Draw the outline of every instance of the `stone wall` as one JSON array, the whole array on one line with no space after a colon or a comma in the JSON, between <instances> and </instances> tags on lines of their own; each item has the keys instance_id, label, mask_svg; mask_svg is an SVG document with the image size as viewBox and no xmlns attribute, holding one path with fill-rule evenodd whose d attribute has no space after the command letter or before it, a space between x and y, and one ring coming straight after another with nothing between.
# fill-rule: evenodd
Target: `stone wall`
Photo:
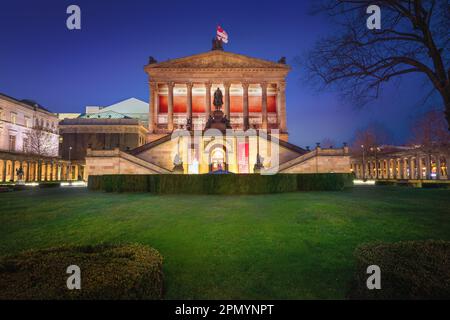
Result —
<instances>
[{"instance_id":1,"label":"stone wall","mask_svg":"<svg viewBox=\"0 0 450 320\"><path fill-rule=\"evenodd\" d=\"M350 173L350 158L348 155L338 156L322 156L318 155L306 160L285 170L280 171L280 173Z\"/></svg>"},{"instance_id":2,"label":"stone wall","mask_svg":"<svg viewBox=\"0 0 450 320\"><path fill-rule=\"evenodd\" d=\"M86 157L85 175L84 180L90 175L121 174L148 174L169 173L168 171L164 170L133 156L120 151L117 147L113 150L95 150L88 149Z\"/></svg>"}]
</instances>

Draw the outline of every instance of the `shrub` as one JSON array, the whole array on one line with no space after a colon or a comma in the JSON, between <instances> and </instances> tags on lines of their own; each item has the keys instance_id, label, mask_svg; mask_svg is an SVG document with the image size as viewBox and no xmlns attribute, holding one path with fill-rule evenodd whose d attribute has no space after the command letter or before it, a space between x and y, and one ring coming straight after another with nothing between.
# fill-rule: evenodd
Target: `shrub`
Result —
<instances>
[{"instance_id":1,"label":"shrub","mask_svg":"<svg viewBox=\"0 0 450 320\"><path fill-rule=\"evenodd\" d=\"M60 182L53 182L49 181L47 182L39 182L39 188L54 188L62 186Z\"/></svg>"},{"instance_id":2,"label":"shrub","mask_svg":"<svg viewBox=\"0 0 450 320\"><path fill-rule=\"evenodd\" d=\"M110 245L98 245L96 246L64 247L41 250L27 251L14 256L8 256L0 258L0 299L162 299L162 258L156 250L145 246L135 245L114 246ZM66 284L67 278L71 275L66 273L67 267L71 265L78 265L81 270L81 290L69 290Z\"/></svg>"},{"instance_id":3,"label":"shrub","mask_svg":"<svg viewBox=\"0 0 450 320\"><path fill-rule=\"evenodd\" d=\"M449 189L450 187L450 183L446 181L437 181L435 182L422 182L422 187L425 188L438 188Z\"/></svg>"},{"instance_id":4,"label":"shrub","mask_svg":"<svg viewBox=\"0 0 450 320\"><path fill-rule=\"evenodd\" d=\"M382 186L394 186L396 185L396 181L379 180L376 180L375 183L375 185Z\"/></svg>"},{"instance_id":5,"label":"shrub","mask_svg":"<svg viewBox=\"0 0 450 320\"><path fill-rule=\"evenodd\" d=\"M357 248L355 252L356 262L356 274L349 293L349 298L360 299L450 299L450 241L427 240L426 241L412 241L389 244L385 243L378 243L363 245ZM381 270L381 290L367 290L366 281L369 276L366 272L368 265L378 265Z\"/></svg>"},{"instance_id":6,"label":"shrub","mask_svg":"<svg viewBox=\"0 0 450 320\"><path fill-rule=\"evenodd\" d=\"M353 185L353 178L351 174L321 173L323 174L297 174L297 180L298 190L303 191L321 190L328 191L337 191L342 190Z\"/></svg>"},{"instance_id":7,"label":"shrub","mask_svg":"<svg viewBox=\"0 0 450 320\"><path fill-rule=\"evenodd\" d=\"M282 174L270 175L248 174L233 174L217 175L211 174L195 175L173 174L167 174L163 175L116 175L90 176L88 184L91 190L103 190L107 192L147 192L163 194L258 194L301 191L320 190L341 190L352 185L352 176L349 174Z\"/></svg>"}]
</instances>

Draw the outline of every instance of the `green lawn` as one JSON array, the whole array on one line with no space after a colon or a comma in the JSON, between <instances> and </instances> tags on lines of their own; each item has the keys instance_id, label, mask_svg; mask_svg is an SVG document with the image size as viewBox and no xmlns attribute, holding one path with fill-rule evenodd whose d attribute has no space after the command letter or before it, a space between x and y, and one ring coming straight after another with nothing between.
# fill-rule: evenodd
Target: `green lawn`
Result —
<instances>
[{"instance_id":1,"label":"green lawn","mask_svg":"<svg viewBox=\"0 0 450 320\"><path fill-rule=\"evenodd\" d=\"M26 249L70 244L121 243L131 242L147 244L159 250L163 256L167 299L287 299L314 298L344 298L353 269L353 250L361 243L379 240L391 242L402 240L425 239L450 239L450 190L415 189L406 187L356 187L352 190L341 192L312 192L251 196L158 196L147 194L110 194L88 191L84 188L36 190L0 194L0 254L14 253Z\"/></svg>"}]
</instances>

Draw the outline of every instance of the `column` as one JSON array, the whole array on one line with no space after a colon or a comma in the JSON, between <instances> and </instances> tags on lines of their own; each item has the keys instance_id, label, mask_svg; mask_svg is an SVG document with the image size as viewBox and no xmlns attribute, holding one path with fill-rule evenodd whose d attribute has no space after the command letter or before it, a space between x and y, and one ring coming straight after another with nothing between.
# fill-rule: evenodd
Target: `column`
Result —
<instances>
[{"instance_id":1,"label":"column","mask_svg":"<svg viewBox=\"0 0 450 320\"><path fill-rule=\"evenodd\" d=\"M268 127L267 108L267 84L266 82L262 82L260 85L262 90L262 129L267 131Z\"/></svg>"},{"instance_id":2,"label":"column","mask_svg":"<svg viewBox=\"0 0 450 320\"><path fill-rule=\"evenodd\" d=\"M437 154L436 157L436 179L439 180L441 179L441 163L440 154Z\"/></svg>"},{"instance_id":3,"label":"column","mask_svg":"<svg viewBox=\"0 0 450 320\"><path fill-rule=\"evenodd\" d=\"M450 180L450 156L446 156L445 160L446 162L446 171L447 175L446 179Z\"/></svg>"},{"instance_id":4,"label":"column","mask_svg":"<svg viewBox=\"0 0 450 320\"><path fill-rule=\"evenodd\" d=\"M12 160L11 175L10 181L11 179L11 181L15 181L15 160Z\"/></svg>"},{"instance_id":5,"label":"column","mask_svg":"<svg viewBox=\"0 0 450 320\"><path fill-rule=\"evenodd\" d=\"M2 173L2 182L6 182L6 174L7 164L7 160L2 160L3 164Z\"/></svg>"},{"instance_id":6,"label":"column","mask_svg":"<svg viewBox=\"0 0 450 320\"><path fill-rule=\"evenodd\" d=\"M370 165L370 161L366 161L366 166L365 177L366 179L370 179L371 178Z\"/></svg>"},{"instance_id":7,"label":"column","mask_svg":"<svg viewBox=\"0 0 450 320\"><path fill-rule=\"evenodd\" d=\"M414 163L414 179L419 179L419 170L420 166L418 161L418 157L416 156L413 161Z\"/></svg>"},{"instance_id":8,"label":"column","mask_svg":"<svg viewBox=\"0 0 450 320\"><path fill-rule=\"evenodd\" d=\"M225 89L225 93L224 102L225 109L224 111L227 118L227 119L231 121L230 114L230 89L231 83L227 82L225 82L224 85Z\"/></svg>"},{"instance_id":9,"label":"column","mask_svg":"<svg viewBox=\"0 0 450 320\"><path fill-rule=\"evenodd\" d=\"M394 179L398 179L399 175L398 164L398 159L394 159L393 162L393 173Z\"/></svg>"},{"instance_id":10,"label":"column","mask_svg":"<svg viewBox=\"0 0 450 320\"><path fill-rule=\"evenodd\" d=\"M190 82L186 84L187 92L187 113L186 115L187 119L191 119L192 122L192 92L193 84Z\"/></svg>"},{"instance_id":11,"label":"column","mask_svg":"<svg viewBox=\"0 0 450 320\"><path fill-rule=\"evenodd\" d=\"M279 82L277 86L278 87L277 98L277 115L278 127L281 133L282 132L286 132L286 102L285 89L286 85L285 82Z\"/></svg>"},{"instance_id":12,"label":"column","mask_svg":"<svg viewBox=\"0 0 450 320\"><path fill-rule=\"evenodd\" d=\"M386 178L389 179L391 178L390 169L390 161L392 161L388 158L386 161Z\"/></svg>"},{"instance_id":13,"label":"column","mask_svg":"<svg viewBox=\"0 0 450 320\"><path fill-rule=\"evenodd\" d=\"M208 121L211 111L211 86L212 86L211 82L206 82L205 85L205 121Z\"/></svg>"},{"instance_id":14,"label":"column","mask_svg":"<svg viewBox=\"0 0 450 320\"><path fill-rule=\"evenodd\" d=\"M26 161L27 167L25 174L25 181L28 182L30 181L30 161Z\"/></svg>"},{"instance_id":15,"label":"column","mask_svg":"<svg viewBox=\"0 0 450 320\"><path fill-rule=\"evenodd\" d=\"M155 86L155 93L154 97L155 101L154 110L154 116L153 121L154 127L154 131L158 129L158 124L159 106L159 90L158 83L156 83Z\"/></svg>"},{"instance_id":16,"label":"column","mask_svg":"<svg viewBox=\"0 0 450 320\"><path fill-rule=\"evenodd\" d=\"M249 128L249 101L248 92L249 84L247 83L242 83L243 89L243 128L244 130L248 130Z\"/></svg>"},{"instance_id":17,"label":"column","mask_svg":"<svg viewBox=\"0 0 450 320\"><path fill-rule=\"evenodd\" d=\"M425 175L425 179L431 179L431 161L430 156L428 153L425 158L425 166L426 168L425 173L426 171Z\"/></svg>"},{"instance_id":18,"label":"column","mask_svg":"<svg viewBox=\"0 0 450 320\"><path fill-rule=\"evenodd\" d=\"M405 171L404 160L402 157L400 160L400 170L399 177L400 179L404 179L405 177Z\"/></svg>"},{"instance_id":19,"label":"column","mask_svg":"<svg viewBox=\"0 0 450 320\"><path fill-rule=\"evenodd\" d=\"M149 82L150 96L149 106L148 121L148 125L149 133L153 133L155 126L155 115L156 95L156 83L154 82Z\"/></svg>"},{"instance_id":20,"label":"column","mask_svg":"<svg viewBox=\"0 0 450 320\"><path fill-rule=\"evenodd\" d=\"M59 162L57 165L57 180L59 181L63 180L61 178L61 165Z\"/></svg>"},{"instance_id":21,"label":"column","mask_svg":"<svg viewBox=\"0 0 450 320\"><path fill-rule=\"evenodd\" d=\"M50 162L50 178L49 176L51 182L52 180L53 182L53 162Z\"/></svg>"},{"instance_id":22,"label":"column","mask_svg":"<svg viewBox=\"0 0 450 320\"><path fill-rule=\"evenodd\" d=\"M174 127L173 118L173 96L174 82L169 82L168 85L168 127L167 127L169 131L173 131Z\"/></svg>"},{"instance_id":23,"label":"column","mask_svg":"<svg viewBox=\"0 0 450 320\"><path fill-rule=\"evenodd\" d=\"M416 178L415 173L416 166L415 165L414 158L411 157L410 160L410 179L414 179Z\"/></svg>"}]
</instances>

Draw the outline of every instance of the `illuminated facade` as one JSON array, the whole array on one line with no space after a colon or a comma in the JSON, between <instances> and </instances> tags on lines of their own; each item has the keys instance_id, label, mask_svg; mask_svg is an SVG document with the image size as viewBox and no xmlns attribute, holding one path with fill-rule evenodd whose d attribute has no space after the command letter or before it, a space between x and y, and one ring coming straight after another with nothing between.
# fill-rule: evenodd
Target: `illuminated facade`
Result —
<instances>
[{"instance_id":1,"label":"illuminated facade","mask_svg":"<svg viewBox=\"0 0 450 320\"><path fill-rule=\"evenodd\" d=\"M151 141L178 128L185 128L190 118L193 130L202 130L213 110L212 99L214 91L218 88L222 91L224 99L223 112L230 121L233 129L247 130L251 128L268 130L273 129L279 129L281 138L287 141L285 86L286 88L286 76L290 69L282 59L277 63L249 57L220 50L213 51L160 63L151 58L145 70L149 77L150 96L149 131Z\"/></svg>"},{"instance_id":2,"label":"illuminated facade","mask_svg":"<svg viewBox=\"0 0 450 320\"><path fill-rule=\"evenodd\" d=\"M364 155L361 154L352 156L351 161L352 170L358 179L395 180L449 180L449 174L450 152L448 145L439 146L435 145L428 147L418 145L416 146L383 146L369 149Z\"/></svg>"},{"instance_id":3,"label":"illuminated facade","mask_svg":"<svg viewBox=\"0 0 450 320\"><path fill-rule=\"evenodd\" d=\"M144 68L149 80L148 132L147 143L128 152L119 149L107 150L88 149L86 157L86 174L131 174L174 173L199 174L224 171L234 173L350 172L350 160L347 147L336 149L323 149L307 150L289 143L286 121L286 77L290 69L283 58L277 62L273 62L224 51L219 47L208 52L158 63L154 58L150 57L149 62ZM214 102L215 94L220 91L221 103L218 107Z\"/></svg>"},{"instance_id":4,"label":"illuminated facade","mask_svg":"<svg viewBox=\"0 0 450 320\"><path fill-rule=\"evenodd\" d=\"M0 183L11 182L22 180L27 182L38 181L64 180L68 178L69 167L67 162L62 161L58 157L58 119L54 114L35 102L30 100L20 100L0 93Z\"/></svg>"}]
</instances>

